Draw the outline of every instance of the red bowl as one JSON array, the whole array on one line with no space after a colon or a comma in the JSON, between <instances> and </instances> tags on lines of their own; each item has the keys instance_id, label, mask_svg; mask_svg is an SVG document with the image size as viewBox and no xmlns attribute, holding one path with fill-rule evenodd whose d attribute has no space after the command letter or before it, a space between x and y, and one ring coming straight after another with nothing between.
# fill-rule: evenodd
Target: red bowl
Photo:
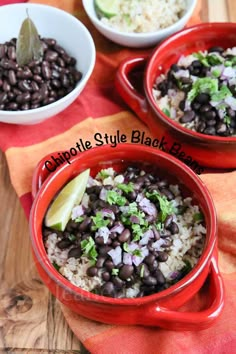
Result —
<instances>
[{"instance_id":1,"label":"red bowl","mask_svg":"<svg viewBox=\"0 0 236 354\"><path fill-rule=\"evenodd\" d=\"M236 168L236 136L232 137L224 137L205 135L185 128L180 124L167 117L158 107L152 93L152 88L157 77L161 74L167 72L172 64L177 62L181 55L188 55L194 52L207 49L213 46L221 46L225 48L236 46L236 23L204 23L183 30L173 35L159 45L150 57L139 55L135 57L124 60L120 65L117 72L115 83L116 89L127 104L150 129L154 136L160 141L164 137L166 143L164 147L165 151L169 153L183 161L200 175L205 166L216 168ZM140 82L137 82L137 72L144 74L141 82L144 89L143 93L136 87L140 87ZM136 78L133 82L134 73L136 70Z\"/></svg>"},{"instance_id":2,"label":"red bowl","mask_svg":"<svg viewBox=\"0 0 236 354\"><path fill-rule=\"evenodd\" d=\"M195 173L181 162L167 154L153 148L130 144L120 144L115 149L108 145L98 148L94 148L76 156L71 159L71 164L63 164L52 173L48 172L44 161L52 159L49 155L41 161L35 171L33 181L33 196L35 197L30 216L30 231L34 257L39 274L48 288L59 300L73 311L90 319L102 322L116 324L138 324L150 326L157 326L177 330L190 330L207 328L217 319L223 307L224 299L223 286L217 263L217 225L216 214L213 203L208 191L203 183ZM85 169L90 168L93 175L102 168L113 167L117 170L121 170L133 163L143 166L148 165L160 170L172 182L177 182L186 196L191 196L200 206L205 216L207 231L206 241L202 255L196 267L179 282L167 289L156 294L139 298L127 299L110 298L88 292L72 284L55 270L47 257L42 238L42 227L45 214L50 203L57 192L71 179ZM192 298L202 287L207 278L209 283L209 303L207 308L199 312L177 312L178 308Z\"/></svg>"}]
</instances>

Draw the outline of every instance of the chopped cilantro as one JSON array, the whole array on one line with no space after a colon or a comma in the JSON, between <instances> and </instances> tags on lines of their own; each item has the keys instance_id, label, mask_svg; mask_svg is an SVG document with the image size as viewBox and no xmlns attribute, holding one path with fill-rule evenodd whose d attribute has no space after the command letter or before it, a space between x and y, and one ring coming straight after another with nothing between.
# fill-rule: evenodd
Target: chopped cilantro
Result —
<instances>
[{"instance_id":1,"label":"chopped cilantro","mask_svg":"<svg viewBox=\"0 0 236 354\"><path fill-rule=\"evenodd\" d=\"M97 256L98 254L95 247L95 243L92 237L90 236L89 238L81 241L81 247L84 255L85 255L91 260L95 261L97 260Z\"/></svg>"},{"instance_id":2,"label":"chopped cilantro","mask_svg":"<svg viewBox=\"0 0 236 354\"><path fill-rule=\"evenodd\" d=\"M213 69L211 73L212 73L213 76L217 78L221 75L221 71L218 69Z\"/></svg>"},{"instance_id":3,"label":"chopped cilantro","mask_svg":"<svg viewBox=\"0 0 236 354\"><path fill-rule=\"evenodd\" d=\"M143 263L140 270L140 277L143 278L144 276L144 272L145 268Z\"/></svg>"},{"instance_id":4,"label":"chopped cilantro","mask_svg":"<svg viewBox=\"0 0 236 354\"><path fill-rule=\"evenodd\" d=\"M60 267L57 263L53 262L52 264L54 268L58 271L59 271Z\"/></svg>"},{"instance_id":5,"label":"chopped cilantro","mask_svg":"<svg viewBox=\"0 0 236 354\"><path fill-rule=\"evenodd\" d=\"M132 251L129 249L127 242L126 241L123 245L123 250L126 252L135 256L139 256L140 257L142 256L142 252L141 250L137 248Z\"/></svg>"},{"instance_id":6,"label":"chopped cilantro","mask_svg":"<svg viewBox=\"0 0 236 354\"><path fill-rule=\"evenodd\" d=\"M207 93L211 95L218 92L218 80L215 78L206 77L204 78L199 78L193 83L192 88L188 93L187 98L188 101L192 102L199 93Z\"/></svg>"},{"instance_id":7,"label":"chopped cilantro","mask_svg":"<svg viewBox=\"0 0 236 354\"><path fill-rule=\"evenodd\" d=\"M192 269L191 263L187 260L184 260L185 266L182 268L181 273L184 275L188 274Z\"/></svg>"},{"instance_id":8,"label":"chopped cilantro","mask_svg":"<svg viewBox=\"0 0 236 354\"><path fill-rule=\"evenodd\" d=\"M100 229L100 228L108 225L110 221L108 219L104 219L102 214L101 212L97 212L96 215L91 217L92 221L93 221L92 230L94 231Z\"/></svg>"},{"instance_id":9,"label":"chopped cilantro","mask_svg":"<svg viewBox=\"0 0 236 354\"><path fill-rule=\"evenodd\" d=\"M118 193L112 190L108 190L106 200L110 205L115 204L119 206L123 206L125 205L127 200L126 199L126 198L122 196Z\"/></svg>"},{"instance_id":10,"label":"chopped cilantro","mask_svg":"<svg viewBox=\"0 0 236 354\"><path fill-rule=\"evenodd\" d=\"M224 123L229 126L231 122L231 118L227 115L225 115L224 118Z\"/></svg>"},{"instance_id":11,"label":"chopped cilantro","mask_svg":"<svg viewBox=\"0 0 236 354\"><path fill-rule=\"evenodd\" d=\"M142 251L140 249L136 249L131 253L134 255L140 257L142 257Z\"/></svg>"},{"instance_id":12,"label":"chopped cilantro","mask_svg":"<svg viewBox=\"0 0 236 354\"><path fill-rule=\"evenodd\" d=\"M125 184L121 183L117 184L117 188L121 190L127 194L130 192L133 192L134 190L134 186L132 182L127 183L129 184Z\"/></svg>"},{"instance_id":13,"label":"chopped cilantro","mask_svg":"<svg viewBox=\"0 0 236 354\"><path fill-rule=\"evenodd\" d=\"M112 271L112 275L116 275L115 276L119 274L119 269L117 268L113 268Z\"/></svg>"},{"instance_id":14,"label":"chopped cilantro","mask_svg":"<svg viewBox=\"0 0 236 354\"><path fill-rule=\"evenodd\" d=\"M169 117L170 117L170 110L166 108L165 108L161 111L163 111L163 113Z\"/></svg>"},{"instance_id":15,"label":"chopped cilantro","mask_svg":"<svg viewBox=\"0 0 236 354\"><path fill-rule=\"evenodd\" d=\"M106 171L108 170L103 169L97 174L97 178L101 179L102 180L110 176L108 172Z\"/></svg>"},{"instance_id":16,"label":"chopped cilantro","mask_svg":"<svg viewBox=\"0 0 236 354\"><path fill-rule=\"evenodd\" d=\"M76 240L76 236L74 234L70 234L68 238L69 238L69 240L73 242L74 241Z\"/></svg>"},{"instance_id":17,"label":"chopped cilantro","mask_svg":"<svg viewBox=\"0 0 236 354\"><path fill-rule=\"evenodd\" d=\"M225 99L227 97L232 96L232 94L228 87L226 85L222 85L220 89L221 90L217 90L219 91L214 93L211 95L211 100L215 102L221 101Z\"/></svg>"},{"instance_id":18,"label":"chopped cilantro","mask_svg":"<svg viewBox=\"0 0 236 354\"><path fill-rule=\"evenodd\" d=\"M223 59L217 55L212 53L210 55L209 53L206 57L206 59L210 66L218 65L223 63Z\"/></svg>"},{"instance_id":19,"label":"chopped cilantro","mask_svg":"<svg viewBox=\"0 0 236 354\"><path fill-rule=\"evenodd\" d=\"M233 63L231 60L227 60L226 62L225 60L224 66L227 67L232 67Z\"/></svg>"},{"instance_id":20,"label":"chopped cilantro","mask_svg":"<svg viewBox=\"0 0 236 354\"><path fill-rule=\"evenodd\" d=\"M145 230L143 230L141 226L139 225L141 224L132 224L131 226L133 234L134 234L133 240L135 241L139 241Z\"/></svg>"},{"instance_id":21,"label":"chopped cilantro","mask_svg":"<svg viewBox=\"0 0 236 354\"><path fill-rule=\"evenodd\" d=\"M161 213L160 214L160 221L163 222L164 222L167 216L172 214L176 212L176 208L173 206L172 202L167 200L166 196L161 196L157 191L153 191L152 193L148 192L146 193L146 197L155 202L156 200L157 202L158 200Z\"/></svg>"},{"instance_id":22,"label":"chopped cilantro","mask_svg":"<svg viewBox=\"0 0 236 354\"><path fill-rule=\"evenodd\" d=\"M201 212L197 212L199 213L195 213L193 216L193 220L196 222L205 220L204 219L203 214Z\"/></svg>"},{"instance_id":23,"label":"chopped cilantro","mask_svg":"<svg viewBox=\"0 0 236 354\"><path fill-rule=\"evenodd\" d=\"M201 63L202 64L207 67L208 67L210 66L206 58L202 52L196 52L198 53L193 53L193 56L197 58Z\"/></svg>"},{"instance_id":24,"label":"chopped cilantro","mask_svg":"<svg viewBox=\"0 0 236 354\"><path fill-rule=\"evenodd\" d=\"M80 216L76 218L75 221L77 223L81 223L84 219L84 217L82 216Z\"/></svg>"},{"instance_id":25,"label":"chopped cilantro","mask_svg":"<svg viewBox=\"0 0 236 354\"><path fill-rule=\"evenodd\" d=\"M128 253L130 253L127 242L126 241L123 245L123 250Z\"/></svg>"}]
</instances>

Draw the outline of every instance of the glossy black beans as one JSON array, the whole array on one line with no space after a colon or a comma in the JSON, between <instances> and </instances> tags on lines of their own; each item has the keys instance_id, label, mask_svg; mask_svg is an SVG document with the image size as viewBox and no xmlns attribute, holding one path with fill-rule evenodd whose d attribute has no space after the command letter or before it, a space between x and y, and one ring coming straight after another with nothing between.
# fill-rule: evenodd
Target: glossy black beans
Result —
<instances>
[{"instance_id":1,"label":"glossy black beans","mask_svg":"<svg viewBox=\"0 0 236 354\"><path fill-rule=\"evenodd\" d=\"M16 61L16 40L14 39L4 44L0 44L0 72L4 69L4 80L0 81L0 104L2 110L23 110L34 109L51 103L56 101L70 92L81 79L82 75L75 67L76 63L75 59L66 54L64 49L57 45L55 39L42 38L44 53L42 60L34 61L23 67L19 67ZM3 92L11 92L11 95L5 96ZM39 94L30 96L31 92L39 92Z\"/></svg>"}]
</instances>

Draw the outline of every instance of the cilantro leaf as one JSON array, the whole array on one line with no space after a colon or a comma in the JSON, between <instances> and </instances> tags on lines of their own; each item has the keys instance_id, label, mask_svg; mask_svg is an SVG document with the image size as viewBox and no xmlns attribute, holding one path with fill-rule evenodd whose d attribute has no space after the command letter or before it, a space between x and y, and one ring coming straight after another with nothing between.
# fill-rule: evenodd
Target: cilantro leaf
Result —
<instances>
[{"instance_id":1,"label":"cilantro leaf","mask_svg":"<svg viewBox=\"0 0 236 354\"><path fill-rule=\"evenodd\" d=\"M98 178L102 180L110 176L108 172L107 173L106 169L102 169L97 175L97 179Z\"/></svg>"},{"instance_id":2,"label":"cilantro leaf","mask_svg":"<svg viewBox=\"0 0 236 354\"><path fill-rule=\"evenodd\" d=\"M108 190L106 198L106 200L110 205L115 204L119 206L124 206L126 203L127 199L115 191L111 190Z\"/></svg>"},{"instance_id":3,"label":"cilantro leaf","mask_svg":"<svg viewBox=\"0 0 236 354\"><path fill-rule=\"evenodd\" d=\"M170 110L166 108L163 108L162 110L164 114L168 116L169 118L170 116Z\"/></svg>"},{"instance_id":4,"label":"cilantro leaf","mask_svg":"<svg viewBox=\"0 0 236 354\"><path fill-rule=\"evenodd\" d=\"M73 242L74 241L76 240L76 236L74 234L70 234L68 238L69 238L69 240Z\"/></svg>"},{"instance_id":5,"label":"cilantro leaf","mask_svg":"<svg viewBox=\"0 0 236 354\"><path fill-rule=\"evenodd\" d=\"M134 184L131 182L127 183L129 184L118 183L116 187L121 190L127 194L130 192L133 192L134 190Z\"/></svg>"},{"instance_id":6,"label":"cilantro leaf","mask_svg":"<svg viewBox=\"0 0 236 354\"><path fill-rule=\"evenodd\" d=\"M216 102L224 100L227 96L228 97L232 96L232 94L228 87L226 85L222 85L219 91L212 94L211 97L212 101Z\"/></svg>"},{"instance_id":7,"label":"cilantro leaf","mask_svg":"<svg viewBox=\"0 0 236 354\"><path fill-rule=\"evenodd\" d=\"M172 202L167 200L166 196L162 196L155 190L155 191L146 193L146 197L155 202L156 200L157 202L158 200L161 213L160 214L160 221L163 222L164 222L167 216L172 214L176 212L176 208L173 206Z\"/></svg>"},{"instance_id":8,"label":"cilantro leaf","mask_svg":"<svg viewBox=\"0 0 236 354\"><path fill-rule=\"evenodd\" d=\"M196 52L198 53L193 53L193 56L197 58L201 63L202 64L207 67L208 67L210 66L207 60L205 55L201 52Z\"/></svg>"},{"instance_id":9,"label":"cilantro leaf","mask_svg":"<svg viewBox=\"0 0 236 354\"><path fill-rule=\"evenodd\" d=\"M211 95L212 95L217 92L218 92L218 80L215 78L206 77L204 78L199 78L193 83L192 88L188 93L187 98L188 101L192 102L199 93L207 93Z\"/></svg>"},{"instance_id":10,"label":"cilantro leaf","mask_svg":"<svg viewBox=\"0 0 236 354\"><path fill-rule=\"evenodd\" d=\"M57 263L53 262L52 264L54 268L58 271L59 271L60 267Z\"/></svg>"},{"instance_id":11,"label":"cilantro leaf","mask_svg":"<svg viewBox=\"0 0 236 354\"><path fill-rule=\"evenodd\" d=\"M84 217L82 216L80 216L78 217L74 220L76 223L81 223L84 219Z\"/></svg>"},{"instance_id":12,"label":"cilantro leaf","mask_svg":"<svg viewBox=\"0 0 236 354\"><path fill-rule=\"evenodd\" d=\"M195 213L193 216L193 220L196 222L205 220L204 219L204 217L202 213L200 211L199 213Z\"/></svg>"},{"instance_id":13,"label":"cilantro leaf","mask_svg":"<svg viewBox=\"0 0 236 354\"><path fill-rule=\"evenodd\" d=\"M104 219L102 214L101 212L97 212L96 215L91 217L91 218L93 222L93 224L91 229L94 231L95 231L101 228L102 227L106 226L108 225L110 221L108 219Z\"/></svg>"},{"instance_id":14,"label":"cilantro leaf","mask_svg":"<svg viewBox=\"0 0 236 354\"><path fill-rule=\"evenodd\" d=\"M116 275L115 276L119 274L119 269L117 268L113 268L112 271L112 275Z\"/></svg>"},{"instance_id":15,"label":"cilantro leaf","mask_svg":"<svg viewBox=\"0 0 236 354\"><path fill-rule=\"evenodd\" d=\"M143 263L140 270L140 277L143 278L144 277L144 273L145 267Z\"/></svg>"},{"instance_id":16,"label":"cilantro leaf","mask_svg":"<svg viewBox=\"0 0 236 354\"><path fill-rule=\"evenodd\" d=\"M90 236L89 238L81 241L81 248L83 252L83 255L85 255L90 259L95 261L97 260L97 256L98 254L95 247L95 243L92 237Z\"/></svg>"},{"instance_id":17,"label":"cilantro leaf","mask_svg":"<svg viewBox=\"0 0 236 354\"><path fill-rule=\"evenodd\" d=\"M231 118L227 115L225 115L224 118L224 123L228 126L229 126L231 122Z\"/></svg>"}]
</instances>

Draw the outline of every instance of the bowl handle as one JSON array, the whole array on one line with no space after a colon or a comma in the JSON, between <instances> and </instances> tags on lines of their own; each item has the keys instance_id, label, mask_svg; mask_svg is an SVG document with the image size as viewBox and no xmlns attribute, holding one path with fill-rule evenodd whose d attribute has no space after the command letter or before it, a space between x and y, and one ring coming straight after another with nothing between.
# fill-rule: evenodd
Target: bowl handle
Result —
<instances>
[{"instance_id":1,"label":"bowl handle","mask_svg":"<svg viewBox=\"0 0 236 354\"><path fill-rule=\"evenodd\" d=\"M145 96L143 86L143 75L145 70L145 66L149 56L144 54L145 55L141 55L129 58L121 62L116 73L115 80L115 87L119 94L122 98L127 104L138 116L146 125L147 123L148 105Z\"/></svg>"},{"instance_id":2,"label":"bowl handle","mask_svg":"<svg viewBox=\"0 0 236 354\"><path fill-rule=\"evenodd\" d=\"M217 319L222 310L224 303L224 292L223 281L219 272L217 261L214 256L211 261L209 279L210 282L209 287L209 295L210 305L208 308L198 312L181 312L169 310L166 308L159 306L154 307L153 305L148 308L144 315L144 318L142 318L142 324L157 325L155 324L160 323L161 327L173 330L199 330L207 328L211 326L213 322Z\"/></svg>"}]
</instances>

